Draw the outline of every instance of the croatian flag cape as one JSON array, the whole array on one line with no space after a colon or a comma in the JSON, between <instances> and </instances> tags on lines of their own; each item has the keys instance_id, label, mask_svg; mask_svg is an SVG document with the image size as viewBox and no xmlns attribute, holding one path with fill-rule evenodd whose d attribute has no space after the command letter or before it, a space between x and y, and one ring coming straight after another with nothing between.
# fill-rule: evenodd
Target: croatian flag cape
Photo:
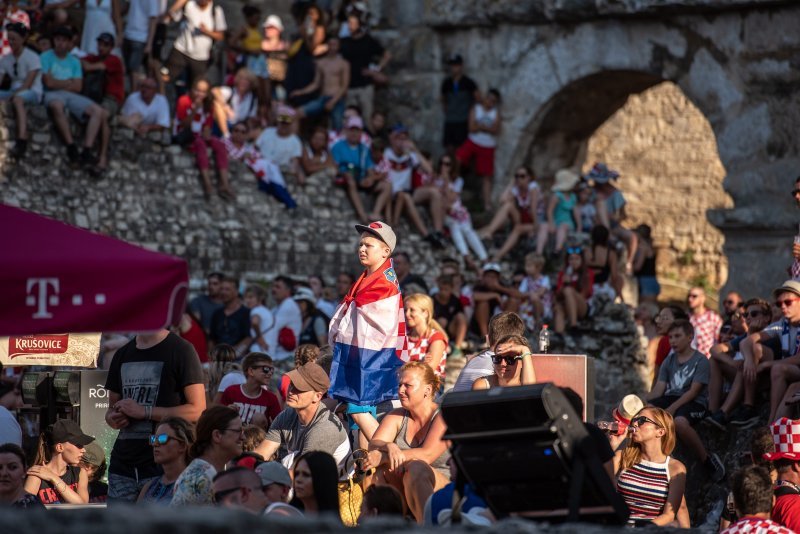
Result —
<instances>
[{"instance_id":1,"label":"croatian flag cape","mask_svg":"<svg viewBox=\"0 0 800 534\"><path fill-rule=\"evenodd\" d=\"M362 406L375 405L383 401L397 398L398 382L397 370L408 360L408 353L403 302L392 262L389 258L378 270L371 275L364 271L337 309L330 323L329 342L333 349L330 395L339 400Z\"/></svg>"}]
</instances>

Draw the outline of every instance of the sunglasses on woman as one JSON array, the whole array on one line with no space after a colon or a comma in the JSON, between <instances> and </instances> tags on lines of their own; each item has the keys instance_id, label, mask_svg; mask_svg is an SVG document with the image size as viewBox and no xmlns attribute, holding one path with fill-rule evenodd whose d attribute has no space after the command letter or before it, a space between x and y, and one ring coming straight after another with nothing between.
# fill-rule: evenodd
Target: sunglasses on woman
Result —
<instances>
[{"instance_id":1,"label":"sunglasses on woman","mask_svg":"<svg viewBox=\"0 0 800 534\"><path fill-rule=\"evenodd\" d=\"M663 427L657 422L645 416L641 415L641 416L634 417L631 421L631 425L637 426L641 426L646 423L650 423L659 428Z\"/></svg>"},{"instance_id":2,"label":"sunglasses on woman","mask_svg":"<svg viewBox=\"0 0 800 534\"><path fill-rule=\"evenodd\" d=\"M149 435L149 442L151 446L156 444L161 445L166 445L170 440L179 441L183 441L176 437L164 433L156 435Z\"/></svg>"},{"instance_id":3,"label":"sunglasses on woman","mask_svg":"<svg viewBox=\"0 0 800 534\"><path fill-rule=\"evenodd\" d=\"M515 364L517 360L517 355L500 355L496 354L492 356L492 360L495 365L500 365L505 360L507 367Z\"/></svg>"},{"instance_id":4,"label":"sunglasses on woman","mask_svg":"<svg viewBox=\"0 0 800 534\"><path fill-rule=\"evenodd\" d=\"M568 255L573 254L577 254L577 255L581 254L582 251L581 247L567 247L566 251Z\"/></svg>"}]
</instances>

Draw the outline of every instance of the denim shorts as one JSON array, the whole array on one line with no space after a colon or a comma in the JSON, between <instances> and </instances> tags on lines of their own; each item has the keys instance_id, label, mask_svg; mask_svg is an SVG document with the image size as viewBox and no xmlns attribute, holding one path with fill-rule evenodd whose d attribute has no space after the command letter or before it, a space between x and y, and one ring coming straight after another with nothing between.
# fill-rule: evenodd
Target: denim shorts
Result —
<instances>
[{"instance_id":1,"label":"denim shorts","mask_svg":"<svg viewBox=\"0 0 800 534\"><path fill-rule=\"evenodd\" d=\"M20 96L25 104L34 105L41 103L41 94L29 89L17 91L11 90L6 90L0 91L0 101L12 99L15 96Z\"/></svg>"},{"instance_id":2,"label":"denim shorts","mask_svg":"<svg viewBox=\"0 0 800 534\"><path fill-rule=\"evenodd\" d=\"M63 102L65 108L77 118L82 120L87 110L95 104L91 99L79 94L64 90L57 90L45 92L44 97L44 104L47 105L54 101L59 101Z\"/></svg>"},{"instance_id":3,"label":"denim shorts","mask_svg":"<svg viewBox=\"0 0 800 534\"><path fill-rule=\"evenodd\" d=\"M108 498L109 504L118 503L127 503L134 504L143 487L150 481L160 477L139 478L129 477L113 473L109 473L108 478Z\"/></svg>"}]
</instances>

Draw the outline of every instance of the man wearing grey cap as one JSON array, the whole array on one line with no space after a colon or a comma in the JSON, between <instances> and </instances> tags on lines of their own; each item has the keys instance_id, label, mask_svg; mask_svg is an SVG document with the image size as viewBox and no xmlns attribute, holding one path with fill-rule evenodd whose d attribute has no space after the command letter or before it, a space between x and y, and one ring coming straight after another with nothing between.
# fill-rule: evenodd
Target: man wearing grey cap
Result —
<instances>
[{"instance_id":1,"label":"man wearing grey cap","mask_svg":"<svg viewBox=\"0 0 800 534\"><path fill-rule=\"evenodd\" d=\"M793 406L787 406L785 401L792 401L800 383L800 309L800 281L788 280L773 291L776 306L780 308L784 318L769 325L762 330L747 337L739 346L744 358L743 376L746 381L755 381L758 372L769 370L771 386L769 422L784 416L789 416ZM764 351L763 342L779 336L782 344L780 354L773 354Z\"/></svg>"},{"instance_id":2,"label":"man wearing grey cap","mask_svg":"<svg viewBox=\"0 0 800 534\"><path fill-rule=\"evenodd\" d=\"M255 473L260 477L262 490L268 502L268 504L264 510L264 516L300 517L304 515L296 508L288 504L289 496L292 485L292 480L290 475L288 469L278 462L271 461L259 464L255 469Z\"/></svg>"},{"instance_id":3,"label":"man wearing grey cap","mask_svg":"<svg viewBox=\"0 0 800 534\"><path fill-rule=\"evenodd\" d=\"M342 469L350 452L350 446L347 434L341 422L321 401L330 386L330 381L326 372L316 363L310 362L286 373L290 380L286 402L287 409L284 409L272 423L265 439L254 451L268 459L277 451L277 457L286 468L292 465L294 458L308 451L317 450L331 454Z\"/></svg>"}]
</instances>

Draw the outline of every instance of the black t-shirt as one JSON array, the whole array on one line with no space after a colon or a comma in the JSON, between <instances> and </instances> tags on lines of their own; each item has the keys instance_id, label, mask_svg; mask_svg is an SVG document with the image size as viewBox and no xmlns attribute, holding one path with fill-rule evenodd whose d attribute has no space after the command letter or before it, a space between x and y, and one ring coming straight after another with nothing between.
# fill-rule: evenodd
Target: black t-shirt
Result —
<instances>
[{"instance_id":1,"label":"black t-shirt","mask_svg":"<svg viewBox=\"0 0 800 534\"><path fill-rule=\"evenodd\" d=\"M117 351L111 363L105 387L110 391L119 394L122 399L131 398L142 406L173 407L186 404L184 388L190 385L204 383L204 375L196 351L192 345L171 332L163 341L148 349L137 349L135 338ZM125 476L143 478L157 475L161 470L154 462L148 437L154 432L155 422L143 420L131 420L129 425L121 429L111 453L109 472Z\"/></svg>"},{"instance_id":2,"label":"black t-shirt","mask_svg":"<svg viewBox=\"0 0 800 534\"><path fill-rule=\"evenodd\" d=\"M250 312L248 308L242 305L233 313L226 316L224 308L217 309L212 316L211 322L210 337L217 344L227 344L233 346L250 335Z\"/></svg>"},{"instance_id":3,"label":"black t-shirt","mask_svg":"<svg viewBox=\"0 0 800 534\"><path fill-rule=\"evenodd\" d=\"M37 496L41 504L50 505L62 504L60 493L55 489L55 485L46 480L41 480L39 489ZM77 493L81 467L76 466L68 466L65 474L60 477L60 481L62 481L75 492Z\"/></svg>"},{"instance_id":4,"label":"black t-shirt","mask_svg":"<svg viewBox=\"0 0 800 534\"><path fill-rule=\"evenodd\" d=\"M452 294L446 304L442 304L434 295L433 299L434 305L434 317L437 321L441 318L445 318L449 324L458 313L463 312L463 307L459 298Z\"/></svg>"},{"instance_id":5,"label":"black t-shirt","mask_svg":"<svg viewBox=\"0 0 800 534\"><path fill-rule=\"evenodd\" d=\"M97 480L88 482L89 499L89 503L102 503L107 502L108 486L107 484L99 480Z\"/></svg>"},{"instance_id":6,"label":"black t-shirt","mask_svg":"<svg viewBox=\"0 0 800 534\"><path fill-rule=\"evenodd\" d=\"M441 87L441 94L446 103L445 122L462 123L468 122L470 111L474 102L474 93L478 88L474 81L466 76L462 76L460 80L456 83L450 76L443 81Z\"/></svg>"},{"instance_id":7,"label":"black t-shirt","mask_svg":"<svg viewBox=\"0 0 800 534\"><path fill-rule=\"evenodd\" d=\"M289 60L287 66L286 76L283 82L284 87L288 95L294 90L305 88L313 82L316 74L316 64L313 56L304 44ZM298 96L289 97L289 103L296 107L309 102L318 96L318 90L310 93Z\"/></svg>"},{"instance_id":8,"label":"black t-shirt","mask_svg":"<svg viewBox=\"0 0 800 534\"><path fill-rule=\"evenodd\" d=\"M362 70L368 68L371 63L377 63L384 54L384 47L375 39L370 34L366 34L358 38L348 37L341 40L341 55L349 63L351 68L350 81L350 88L359 88L364 87L370 84L372 80L362 74Z\"/></svg>"}]
</instances>

